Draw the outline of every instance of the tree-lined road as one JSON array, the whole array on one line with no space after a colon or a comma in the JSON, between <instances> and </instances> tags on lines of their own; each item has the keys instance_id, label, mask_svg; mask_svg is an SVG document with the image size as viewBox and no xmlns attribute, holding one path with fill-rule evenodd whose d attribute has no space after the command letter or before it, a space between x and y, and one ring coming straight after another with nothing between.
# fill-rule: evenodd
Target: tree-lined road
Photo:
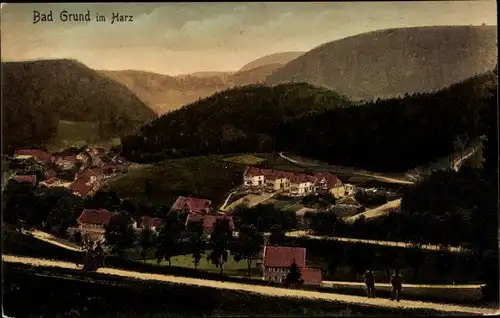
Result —
<instances>
[{"instance_id":1,"label":"tree-lined road","mask_svg":"<svg viewBox=\"0 0 500 318\"><path fill-rule=\"evenodd\" d=\"M377 240L362 239L352 238L348 238L332 236L319 236L308 234L299 231L287 232L286 235L288 237L304 237L309 239L326 240L334 240L343 242L360 243L370 244L408 248L416 246L407 242L387 241ZM426 250L441 250L441 245L426 244L420 244L419 247ZM468 251L462 247L454 247L452 246L446 249L451 252L461 253ZM266 235L270 235L268 232Z\"/></svg>"},{"instance_id":2,"label":"tree-lined road","mask_svg":"<svg viewBox=\"0 0 500 318\"><path fill-rule=\"evenodd\" d=\"M358 296L346 295L312 291L281 288L229 282L217 281L167 275L153 274L121 270L110 268L99 268L97 272L103 274L143 280L151 280L169 283L190 285L222 289L232 290L255 293L275 297L304 298L354 304L384 308L425 309L435 310L446 313L452 313L475 314L479 315L486 314L494 314L497 310L489 308L472 307L438 303L403 300L400 302L396 302L380 298L369 298ZM73 263L42 259L9 255L2 255L2 261L10 263L24 264L33 266L56 267L70 269L77 269L76 265Z\"/></svg>"}]
</instances>

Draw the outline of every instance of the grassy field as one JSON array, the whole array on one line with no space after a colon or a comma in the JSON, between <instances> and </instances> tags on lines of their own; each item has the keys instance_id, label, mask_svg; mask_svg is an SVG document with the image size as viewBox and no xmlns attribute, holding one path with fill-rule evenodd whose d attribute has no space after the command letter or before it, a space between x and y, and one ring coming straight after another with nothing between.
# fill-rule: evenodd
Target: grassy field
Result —
<instances>
[{"instance_id":1,"label":"grassy field","mask_svg":"<svg viewBox=\"0 0 500 318\"><path fill-rule=\"evenodd\" d=\"M238 155L240 156L236 156L223 159L222 160L230 162L239 164L252 165L256 165L262 163L266 161L266 159L252 155Z\"/></svg>"},{"instance_id":2,"label":"grassy field","mask_svg":"<svg viewBox=\"0 0 500 318\"><path fill-rule=\"evenodd\" d=\"M142 199L146 198L157 204L163 204L170 206L179 195L186 195L213 200L213 207L221 204L230 190L241 184L245 165L224 161L218 156L206 156L204 157L194 157L178 159L171 159L145 167L134 169L121 178L106 185L105 188L116 191L121 198L134 197Z\"/></svg>"},{"instance_id":3,"label":"grassy field","mask_svg":"<svg viewBox=\"0 0 500 318\"><path fill-rule=\"evenodd\" d=\"M226 275L242 277L243 276L247 276L248 271L247 262L248 261L244 260L237 262L234 260L233 256L229 255L227 263L225 263L223 269L223 273ZM191 253L186 255L182 255L176 256L171 259L171 265L178 267L190 268L195 269L194 263L194 259ZM214 273L219 273L220 269L215 266L207 259L207 255L205 254L200 261L198 268L198 270ZM256 262L252 261L252 276L260 276L260 269L256 267ZM149 259L145 262L156 265L157 263L155 259ZM168 266L168 261L163 261L160 266Z\"/></svg>"},{"instance_id":4,"label":"grassy field","mask_svg":"<svg viewBox=\"0 0 500 318\"><path fill-rule=\"evenodd\" d=\"M6 315L16 317L39 317L43 311L43 317L187 317L242 316L252 317L265 316L398 316L415 315L433 315L440 314L432 311L377 308L330 302L300 299L268 297L250 293L184 285L135 280L94 273L86 274L81 271L50 268L35 268L21 265L5 264L3 270L4 310Z\"/></svg>"}]
</instances>

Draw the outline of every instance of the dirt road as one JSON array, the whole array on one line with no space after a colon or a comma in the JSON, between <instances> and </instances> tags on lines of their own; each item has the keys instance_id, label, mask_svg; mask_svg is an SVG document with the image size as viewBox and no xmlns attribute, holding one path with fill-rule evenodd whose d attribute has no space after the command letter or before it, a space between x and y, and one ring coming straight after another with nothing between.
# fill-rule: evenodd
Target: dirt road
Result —
<instances>
[{"instance_id":1,"label":"dirt road","mask_svg":"<svg viewBox=\"0 0 500 318\"><path fill-rule=\"evenodd\" d=\"M401 199L397 199L399 200L394 200L380 206L376 208L348 217L344 219L347 222L352 223L362 216L365 216L366 219L374 218L386 215L389 213L388 211L395 208L399 208L401 205Z\"/></svg>"},{"instance_id":2,"label":"dirt road","mask_svg":"<svg viewBox=\"0 0 500 318\"><path fill-rule=\"evenodd\" d=\"M143 273L107 268L101 268L97 271L103 274L119 276L145 280L152 280L170 283L191 285L256 293L270 296L279 297L307 298L328 301L332 301L387 308L424 309L429 309L444 312L451 312L469 314L491 314L495 313L495 309L487 308L472 307L435 303L404 300L397 302L379 298L369 298L357 296L345 295L312 291L287 289L282 288L235 283L165 275ZM76 269L76 265L72 263L8 255L1 255L4 262L28 264L34 266L48 266L73 269Z\"/></svg>"}]
</instances>

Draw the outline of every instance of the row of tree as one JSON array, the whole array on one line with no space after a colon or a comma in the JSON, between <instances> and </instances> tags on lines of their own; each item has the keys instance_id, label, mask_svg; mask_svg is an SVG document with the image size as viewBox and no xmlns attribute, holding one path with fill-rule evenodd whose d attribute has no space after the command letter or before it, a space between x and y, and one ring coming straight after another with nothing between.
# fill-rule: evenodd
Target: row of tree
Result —
<instances>
[{"instance_id":1,"label":"row of tree","mask_svg":"<svg viewBox=\"0 0 500 318\"><path fill-rule=\"evenodd\" d=\"M201 222L192 222L185 226L184 221L176 212L171 212L166 217L163 224L155 231L144 229L138 234L132 227L130 216L126 214L120 214L112 218L105 230L105 244L111 248L111 252L123 257L127 249L137 244L141 247L141 256L145 262L149 252L153 251L158 264L166 260L171 267L172 257L185 254L193 254L193 265L197 268L202 258L206 253L207 260L220 269L221 274L230 254L238 262L243 260L247 262L249 276L251 272L252 261L260 252L264 243L262 234L252 225L239 227L239 234L237 239L233 239L233 231L227 218L217 220L209 235L203 228Z\"/></svg>"}]
</instances>

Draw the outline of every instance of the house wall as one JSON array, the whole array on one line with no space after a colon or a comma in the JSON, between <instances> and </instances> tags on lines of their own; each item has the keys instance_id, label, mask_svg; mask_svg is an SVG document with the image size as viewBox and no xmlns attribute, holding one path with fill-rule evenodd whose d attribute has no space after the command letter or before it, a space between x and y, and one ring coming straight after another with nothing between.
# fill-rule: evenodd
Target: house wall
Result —
<instances>
[{"instance_id":1,"label":"house wall","mask_svg":"<svg viewBox=\"0 0 500 318\"><path fill-rule=\"evenodd\" d=\"M285 279L288 274L290 270L289 268L266 267L264 267L264 268L263 279L267 281L272 281L281 282Z\"/></svg>"},{"instance_id":2,"label":"house wall","mask_svg":"<svg viewBox=\"0 0 500 318\"><path fill-rule=\"evenodd\" d=\"M315 189L310 181L305 183L295 184L290 184L290 193L293 195L297 195L299 196L304 195L315 192Z\"/></svg>"},{"instance_id":3,"label":"house wall","mask_svg":"<svg viewBox=\"0 0 500 318\"><path fill-rule=\"evenodd\" d=\"M336 198L341 198L345 196L345 192L346 190L344 186L338 186L340 187L332 188L331 188L329 192Z\"/></svg>"},{"instance_id":4,"label":"house wall","mask_svg":"<svg viewBox=\"0 0 500 318\"><path fill-rule=\"evenodd\" d=\"M252 177L244 176L244 186L256 186L263 185L265 184L265 180L263 175L259 176L254 176Z\"/></svg>"}]
</instances>

